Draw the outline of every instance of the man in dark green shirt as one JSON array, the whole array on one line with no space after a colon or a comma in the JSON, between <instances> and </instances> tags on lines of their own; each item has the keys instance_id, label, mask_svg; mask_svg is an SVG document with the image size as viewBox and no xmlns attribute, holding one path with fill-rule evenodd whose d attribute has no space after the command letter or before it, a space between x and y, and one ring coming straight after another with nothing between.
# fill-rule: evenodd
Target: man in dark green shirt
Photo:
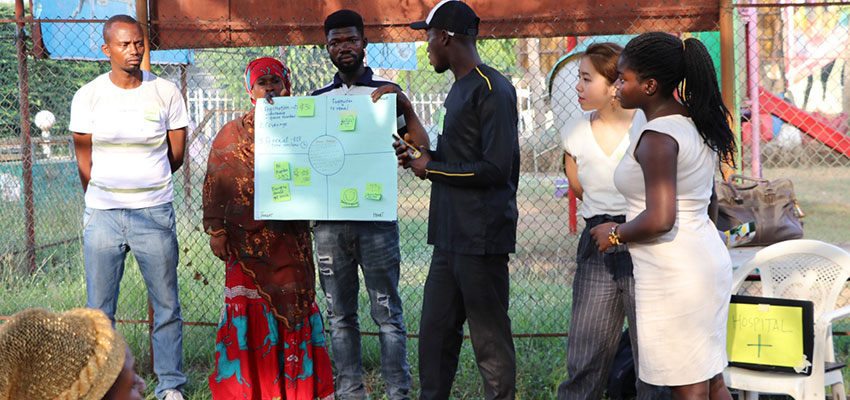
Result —
<instances>
[{"instance_id":1,"label":"man in dark green shirt","mask_svg":"<svg viewBox=\"0 0 850 400\"><path fill-rule=\"evenodd\" d=\"M437 73L452 70L455 80L445 102L446 112L443 129L438 138L436 150L430 154L423 145L421 158L411 159L403 142L396 142L400 163L421 178L432 180L429 220L428 243L434 245L434 253L425 287L419 345L421 399L447 399L453 382L463 337L463 322L467 320L477 363L484 380L486 399L513 399L515 395L515 356L508 313L509 299L508 254L515 251L517 215L516 194L519 171L518 121L515 89L503 75L482 63L476 49L479 19L471 8L461 1L445 0L434 7L426 20L410 24L413 29L427 29L429 60Z\"/></svg>"}]
</instances>

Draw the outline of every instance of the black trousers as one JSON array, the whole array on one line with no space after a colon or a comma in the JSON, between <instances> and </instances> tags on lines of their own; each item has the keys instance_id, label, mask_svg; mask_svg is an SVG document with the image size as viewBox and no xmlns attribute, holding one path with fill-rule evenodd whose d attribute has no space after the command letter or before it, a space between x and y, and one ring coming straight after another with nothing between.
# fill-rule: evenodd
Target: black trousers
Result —
<instances>
[{"instance_id":1,"label":"black trousers","mask_svg":"<svg viewBox=\"0 0 850 400\"><path fill-rule=\"evenodd\" d=\"M419 351L419 369L422 400L448 399L457 368L459 355L463 338L463 323L468 320L470 335L478 367L484 381L485 399L514 399L516 388L516 362L510 322L508 315L509 299L509 288L508 255L471 255L455 253L435 248L425 287L420 328Z\"/></svg>"}]
</instances>

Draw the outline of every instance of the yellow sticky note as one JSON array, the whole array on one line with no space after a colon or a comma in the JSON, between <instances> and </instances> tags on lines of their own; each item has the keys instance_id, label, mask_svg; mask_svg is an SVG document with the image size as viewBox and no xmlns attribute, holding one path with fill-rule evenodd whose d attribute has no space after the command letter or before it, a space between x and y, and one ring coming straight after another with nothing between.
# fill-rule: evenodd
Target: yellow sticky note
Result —
<instances>
[{"instance_id":1,"label":"yellow sticky note","mask_svg":"<svg viewBox=\"0 0 850 400\"><path fill-rule=\"evenodd\" d=\"M315 98L302 98L298 99L297 106L297 117L313 117L315 114Z\"/></svg>"},{"instance_id":2,"label":"yellow sticky note","mask_svg":"<svg viewBox=\"0 0 850 400\"><path fill-rule=\"evenodd\" d=\"M158 106L149 106L144 108L143 113L143 118L150 121L156 122L160 121L160 110Z\"/></svg>"},{"instance_id":3,"label":"yellow sticky note","mask_svg":"<svg viewBox=\"0 0 850 400\"><path fill-rule=\"evenodd\" d=\"M295 186L311 186L311 171L309 167L304 167L302 168L293 168L293 178Z\"/></svg>"},{"instance_id":4,"label":"yellow sticky note","mask_svg":"<svg viewBox=\"0 0 850 400\"><path fill-rule=\"evenodd\" d=\"M382 196L382 184L378 183L366 183L366 189L365 198L372 200L381 200Z\"/></svg>"},{"instance_id":5,"label":"yellow sticky note","mask_svg":"<svg viewBox=\"0 0 850 400\"><path fill-rule=\"evenodd\" d=\"M290 188L288 183L282 183L278 184L272 185L272 194L274 202L283 202L291 200Z\"/></svg>"},{"instance_id":6,"label":"yellow sticky note","mask_svg":"<svg viewBox=\"0 0 850 400\"><path fill-rule=\"evenodd\" d=\"M356 111L341 111L340 114L340 118L339 131L354 131L356 127L356 123L357 117Z\"/></svg>"},{"instance_id":7,"label":"yellow sticky note","mask_svg":"<svg viewBox=\"0 0 850 400\"><path fill-rule=\"evenodd\" d=\"M358 193L356 188L342 188L341 191L340 206L345 208L359 207Z\"/></svg>"},{"instance_id":8,"label":"yellow sticky note","mask_svg":"<svg viewBox=\"0 0 850 400\"><path fill-rule=\"evenodd\" d=\"M285 161L284 161L274 163L275 179L278 180L288 180L292 179L291 174L290 163Z\"/></svg>"}]
</instances>

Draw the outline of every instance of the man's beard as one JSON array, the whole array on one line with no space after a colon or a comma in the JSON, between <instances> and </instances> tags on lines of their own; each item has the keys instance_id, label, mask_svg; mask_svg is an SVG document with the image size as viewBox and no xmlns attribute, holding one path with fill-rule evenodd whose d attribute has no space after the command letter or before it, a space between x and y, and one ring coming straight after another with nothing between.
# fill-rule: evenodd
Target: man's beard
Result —
<instances>
[{"instance_id":1,"label":"man's beard","mask_svg":"<svg viewBox=\"0 0 850 400\"><path fill-rule=\"evenodd\" d=\"M363 61L365 57L365 49L358 54L354 54L355 60L349 64L341 64L336 61L337 60L331 59L333 64L340 72L344 73L348 73L355 72L363 65Z\"/></svg>"}]
</instances>

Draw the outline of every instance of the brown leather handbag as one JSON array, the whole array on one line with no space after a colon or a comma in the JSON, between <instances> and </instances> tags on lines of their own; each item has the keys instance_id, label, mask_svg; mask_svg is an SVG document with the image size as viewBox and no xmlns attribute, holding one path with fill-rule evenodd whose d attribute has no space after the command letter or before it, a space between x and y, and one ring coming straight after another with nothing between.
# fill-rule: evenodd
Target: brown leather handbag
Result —
<instances>
[{"instance_id":1,"label":"brown leather handbag","mask_svg":"<svg viewBox=\"0 0 850 400\"><path fill-rule=\"evenodd\" d=\"M786 240L802 238L803 234L802 219L804 215L796 201L792 183L789 179L778 179L771 181L737 175L731 175L726 182L720 182L716 187L718 203L718 213L717 228L724 231L747 222L755 221L755 238L744 246L763 246ZM739 179L741 183L736 183Z\"/></svg>"}]
</instances>

